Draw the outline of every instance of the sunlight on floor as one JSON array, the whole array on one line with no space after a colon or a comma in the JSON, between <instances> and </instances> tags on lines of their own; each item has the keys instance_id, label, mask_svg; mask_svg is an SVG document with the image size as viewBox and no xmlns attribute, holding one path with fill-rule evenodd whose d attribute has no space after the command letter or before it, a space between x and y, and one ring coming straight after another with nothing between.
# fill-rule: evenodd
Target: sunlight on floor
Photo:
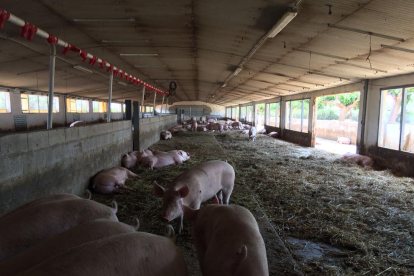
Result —
<instances>
[{"instance_id":1,"label":"sunlight on floor","mask_svg":"<svg viewBox=\"0 0 414 276\"><path fill-rule=\"evenodd\" d=\"M348 152L352 153L356 153L356 145L350 145L340 144L335 141L316 137L316 143L315 148L319 149L336 154L341 155L342 155Z\"/></svg>"}]
</instances>

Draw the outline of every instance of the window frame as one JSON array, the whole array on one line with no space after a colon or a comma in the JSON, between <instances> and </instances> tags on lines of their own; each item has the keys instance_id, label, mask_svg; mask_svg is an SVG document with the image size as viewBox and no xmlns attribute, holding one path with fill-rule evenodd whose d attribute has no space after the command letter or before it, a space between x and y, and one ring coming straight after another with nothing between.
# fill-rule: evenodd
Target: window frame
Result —
<instances>
[{"instance_id":1,"label":"window frame","mask_svg":"<svg viewBox=\"0 0 414 276\"><path fill-rule=\"evenodd\" d=\"M404 140L404 130L406 113L407 95L406 90L407 92L407 88L414 88L414 84L409 84L411 85L404 85L381 88L380 87L379 108L379 118L378 122L377 141L377 147L382 148L389 150L395 151L406 154L410 154L410 155L414 154L414 152L406 151L402 151L402 147ZM394 89L402 89L402 94L403 92L401 103L401 113L399 122L400 124L400 128L398 144L398 149L395 149L383 146L380 146L380 134L383 117L383 111L381 107L382 107L383 101L383 91L392 90Z\"/></svg>"},{"instance_id":2,"label":"window frame","mask_svg":"<svg viewBox=\"0 0 414 276\"><path fill-rule=\"evenodd\" d=\"M115 114L119 113L123 113L122 110L122 103L115 102L111 102L111 113L115 113ZM119 111L114 111L114 107L119 105L120 108Z\"/></svg>"},{"instance_id":3,"label":"window frame","mask_svg":"<svg viewBox=\"0 0 414 276\"><path fill-rule=\"evenodd\" d=\"M280 103L282 102L278 101L280 102L270 102L265 105L267 105L266 108L267 111L266 118L267 125L277 127L280 127L280 114L278 117L278 109L280 112ZM275 121L274 125L271 125L270 122L272 117L271 116L271 111L270 106L273 104L275 104L276 107L275 112ZM279 122L279 126L278 125Z\"/></svg>"},{"instance_id":4,"label":"window frame","mask_svg":"<svg viewBox=\"0 0 414 276\"><path fill-rule=\"evenodd\" d=\"M21 110L23 114L47 114L48 112L48 108L44 110L39 107L40 106L39 101L40 97L46 97L47 101L47 106L48 104L48 100L49 100L48 96L35 94L22 93L21 92L20 97ZM30 110L29 96L36 96L37 98L37 112L30 112L35 109ZM54 106L52 107L58 107L52 111L54 112L52 113L60 113L60 106L59 102L60 96L54 96L53 99L54 103L56 101L57 106L52 105ZM23 109L23 100L27 100L27 110L25 109ZM24 96L28 97L25 99L21 98Z\"/></svg>"},{"instance_id":5,"label":"window frame","mask_svg":"<svg viewBox=\"0 0 414 276\"><path fill-rule=\"evenodd\" d=\"M86 114L90 113L90 100L88 99L80 99L66 98L67 111L65 112L74 114L72 113ZM77 101L81 101L81 110L82 108L82 102L87 102L87 111L85 112L81 111L83 110L78 111L77 108ZM73 100L76 102L74 102L76 111L74 112L70 105L71 105Z\"/></svg>"},{"instance_id":6,"label":"window frame","mask_svg":"<svg viewBox=\"0 0 414 276\"><path fill-rule=\"evenodd\" d=\"M108 105L106 101L92 101L92 113L107 113L108 107ZM98 103L98 111L94 111L94 103ZM102 111L100 111L100 106L102 103Z\"/></svg>"},{"instance_id":7,"label":"window frame","mask_svg":"<svg viewBox=\"0 0 414 276\"><path fill-rule=\"evenodd\" d=\"M303 99L291 100L284 102L286 103L285 118L285 129L292 131L298 132L302 133L309 133L309 111L311 100L310 98L305 98ZM295 130L291 130L292 124L291 116L293 120L292 107L292 102L298 102L296 101L301 101L301 118L300 116L301 122L301 130L299 131ZM308 101L308 115L306 119L307 121L308 119L308 128L305 132L303 131L304 123L304 103L307 99ZM289 116L288 114L289 111Z\"/></svg>"},{"instance_id":8,"label":"window frame","mask_svg":"<svg viewBox=\"0 0 414 276\"><path fill-rule=\"evenodd\" d=\"M7 114L11 113L11 106L10 93L11 92L7 91L0 90L0 93L5 93L5 107L7 108L3 109L0 109L0 114ZM3 111L4 109L4 113Z\"/></svg>"}]
</instances>

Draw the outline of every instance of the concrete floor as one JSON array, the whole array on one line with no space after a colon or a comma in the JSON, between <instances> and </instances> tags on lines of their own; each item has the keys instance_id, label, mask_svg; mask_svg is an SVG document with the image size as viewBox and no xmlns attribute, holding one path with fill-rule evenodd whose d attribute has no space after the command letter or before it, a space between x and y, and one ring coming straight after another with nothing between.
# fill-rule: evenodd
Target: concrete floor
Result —
<instances>
[{"instance_id":1,"label":"concrete floor","mask_svg":"<svg viewBox=\"0 0 414 276\"><path fill-rule=\"evenodd\" d=\"M352 153L356 153L356 145L351 144L351 145L340 144L335 141L316 137L316 144L315 148L339 155L342 155L349 152Z\"/></svg>"}]
</instances>

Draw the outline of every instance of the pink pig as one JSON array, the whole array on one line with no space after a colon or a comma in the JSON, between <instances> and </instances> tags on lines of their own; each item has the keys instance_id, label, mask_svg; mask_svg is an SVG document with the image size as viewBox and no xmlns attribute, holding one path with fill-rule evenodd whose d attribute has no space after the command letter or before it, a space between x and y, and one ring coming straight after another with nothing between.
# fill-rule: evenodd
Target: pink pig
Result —
<instances>
[{"instance_id":1,"label":"pink pig","mask_svg":"<svg viewBox=\"0 0 414 276\"><path fill-rule=\"evenodd\" d=\"M128 233L120 234L82 244L60 253L29 269L20 274L20 276L44 276L67 275L87 276L98 275L102 276L111 275L134 276L154 276L158 275L169 276L188 276L188 269L185 261L179 250L174 244L175 236L171 227L169 225L170 236L164 237L142 232Z\"/></svg>"},{"instance_id":2,"label":"pink pig","mask_svg":"<svg viewBox=\"0 0 414 276\"><path fill-rule=\"evenodd\" d=\"M223 131L223 124L217 123L209 123L211 124L207 124L206 127L209 130L213 130L213 131L217 130L220 131L221 134Z\"/></svg>"},{"instance_id":3,"label":"pink pig","mask_svg":"<svg viewBox=\"0 0 414 276\"><path fill-rule=\"evenodd\" d=\"M277 138L278 134L277 132L270 132L267 136L274 138Z\"/></svg>"},{"instance_id":4,"label":"pink pig","mask_svg":"<svg viewBox=\"0 0 414 276\"><path fill-rule=\"evenodd\" d=\"M337 139L337 143L342 144L351 144L351 140L349 138L345 137L338 137Z\"/></svg>"},{"instance_id":5,"label":"pink pig","mask_svg":"<svg viewBox=\"0 0 414 276\"><path fill-rule=\"evenodd\" d=\"M186 205L196 209L200 208L201 203L217 196L220 203L228 204L230 196L234 187L235 173L233 167L226 162L216 160L203 163L186 171L175 178L167 190L163 188L154 181L154 188L156 196L163 198L163 204L162 219L167 222L179 218L177 225L177 232L181 233L183 226L183 215L182 206Z\"/></svg>"},{"instance_id":6,"label":"pink pig","mask_svg":"<svg viewBox=\"0 0 414 276\"><path fill-rule=\"evenodd\" d=\"M201 126L201 125L197 127L197 131L203 131L201 132L207 131L207 128L205 126Z\"/></svg>"},{"instance_id":7,"label":"pink pig","mask_svg":"<svg viewBox=\"0 0 414 276\"><path fill-rule=\"evenodd\" d=\"M261 130L260 129L259 134L266 134L266 132L267 132L265 128Z\"/></svg>"},{"instance_id":8,"label":"pink pig","mask_svg":"<svg viewBox=\"0 0 414 276\"><path fill-rule=\"evenodd\" d=\"M122 223L114 221L102 219L87 222L66 231L54 237L50 238L10 259L0 262L0 271L2 271L2 276L9 276L16 275L19 273L39 264L45 260L69 249L85 243L124 233L131 233L137 231L139 227L139 221L135 218L132 226Z\"/></svg>"},{"instance_id":9,"label":"pink pig","mask_svg":"<svg viewBox=\"0 0 414 276\"><path fill-rule=\"evenodd\" d=\"M8 259L36 245L45 240L86 222L98 219L108 219L114 221L118 221L116 215L117 209L117 205L114 201L112 208L91 200L81 199L68 199L66 200L52 201L33 206L22 210L1 220L0 221L0 261Z\"/></svg>"},{"instance_id":10,"label":"pink pig","mask_svg":"<svg viewBox=\"0 0 414 276\"><path fill-rule=\"evenodd\" d=\"M361 166L366 167L373 167L374 165L374 160L370 157L362 155L356 154L346 153L340 158L344 160L349 160L354 162Z\"/></svg>"},{"instance_id":11,"label":"pink pig","mask_svg":"<svg viewBox=\"0 0 414 276\"><path fill-rule=\"evenodd\" d=\"M241 122L237 121L232 123L232 127L235 129L241 129L239 130L243 129L243 124Z\"/></svg>"},{"instance_id":12,"label":"pink pig","mask_svg":"<svg viewBox=\"0 0 414 276\"><path fill-rule=\"evenodd\" d=\"M135 179L140 177L127 169L122 167L115 167L113 168L107 169L100 172L94 177L92 188L95 192L103 194L120 193L126 192L127 191L132 189L124 185L127 179Z\"/></svg>"},{"instance_id":13,"label":"pink pig","mask_svg":"<svg viewBox=\"0 0 414 276\"><path fill-rule=\"evenodd\" d=\"M162 140L165 140L172 139L172 133L169 131L165 131L161 132L160 136Z\"/></svg>"},{"instance_id":14,"label":"pink pig","mask_svg":"<svg viewBox=\"0 0 414 276\"><path fill-rule=\"evenodd\" d=\"M197 122L195 121L194 120L191 124L191 130L193 131L197 131Z\"/></svg>"},{"instance_id":15,"label":"pink pig","mask_svg":"<svg viewBox=\"0 0 414 276\"><path fill-rule=\"evenodd\" d=\"M141 162L141 166L145 168L150 168L151 170L155 168L159 168L174 164L183 164L186 160L190 159L190 154L184 151L180 150L172 150L174 151L164 152L159 152L161 153L154 155L156 156L150 156L142 158Z\"/></svg>"},{"instance_id":16,"label":"pink pig","mask_svg":"<svg viewBox=\"0 0 414 276\"><path fill-rule=\"evenodd\" d=\"M265 244L263 239L259 231L258 225L253 215L246 208L235 205L215 205L206 205L199 210L195 210L187 206L183 206L185 219L193 222L191 231L196 247L201 269L204 276L269 276Z\"/></svg>"},{"instance_id":17,"label":"pink pig","mask_svg":"<svg viewBox=\"0 0 414 276\"><path fill-rule=\"evenodd\" d=\"M251 127L251 129L249 131L249 142L250 140L255 141L256 137L256 129L255 127Z\"/></svg>"}]
</instances>

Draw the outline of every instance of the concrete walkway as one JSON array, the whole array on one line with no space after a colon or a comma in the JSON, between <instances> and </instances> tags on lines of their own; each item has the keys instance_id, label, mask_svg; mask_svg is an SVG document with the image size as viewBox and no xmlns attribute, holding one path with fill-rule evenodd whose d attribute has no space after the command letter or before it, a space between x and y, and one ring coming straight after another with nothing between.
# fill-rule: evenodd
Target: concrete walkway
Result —
<instances>
[{"instance_id":1,"label":"concrete walkway","mask_svg":"<svg viewBox=\"0 0 414 276\"><path fill-rule=\"evenodd\" d=\"M356 153L356 145L351 144L351 145L340 144L335 141L316 137L316 144L315 148L339 155L342 155L348 152L352 153Z\"/></svg>"}]
</instances>

